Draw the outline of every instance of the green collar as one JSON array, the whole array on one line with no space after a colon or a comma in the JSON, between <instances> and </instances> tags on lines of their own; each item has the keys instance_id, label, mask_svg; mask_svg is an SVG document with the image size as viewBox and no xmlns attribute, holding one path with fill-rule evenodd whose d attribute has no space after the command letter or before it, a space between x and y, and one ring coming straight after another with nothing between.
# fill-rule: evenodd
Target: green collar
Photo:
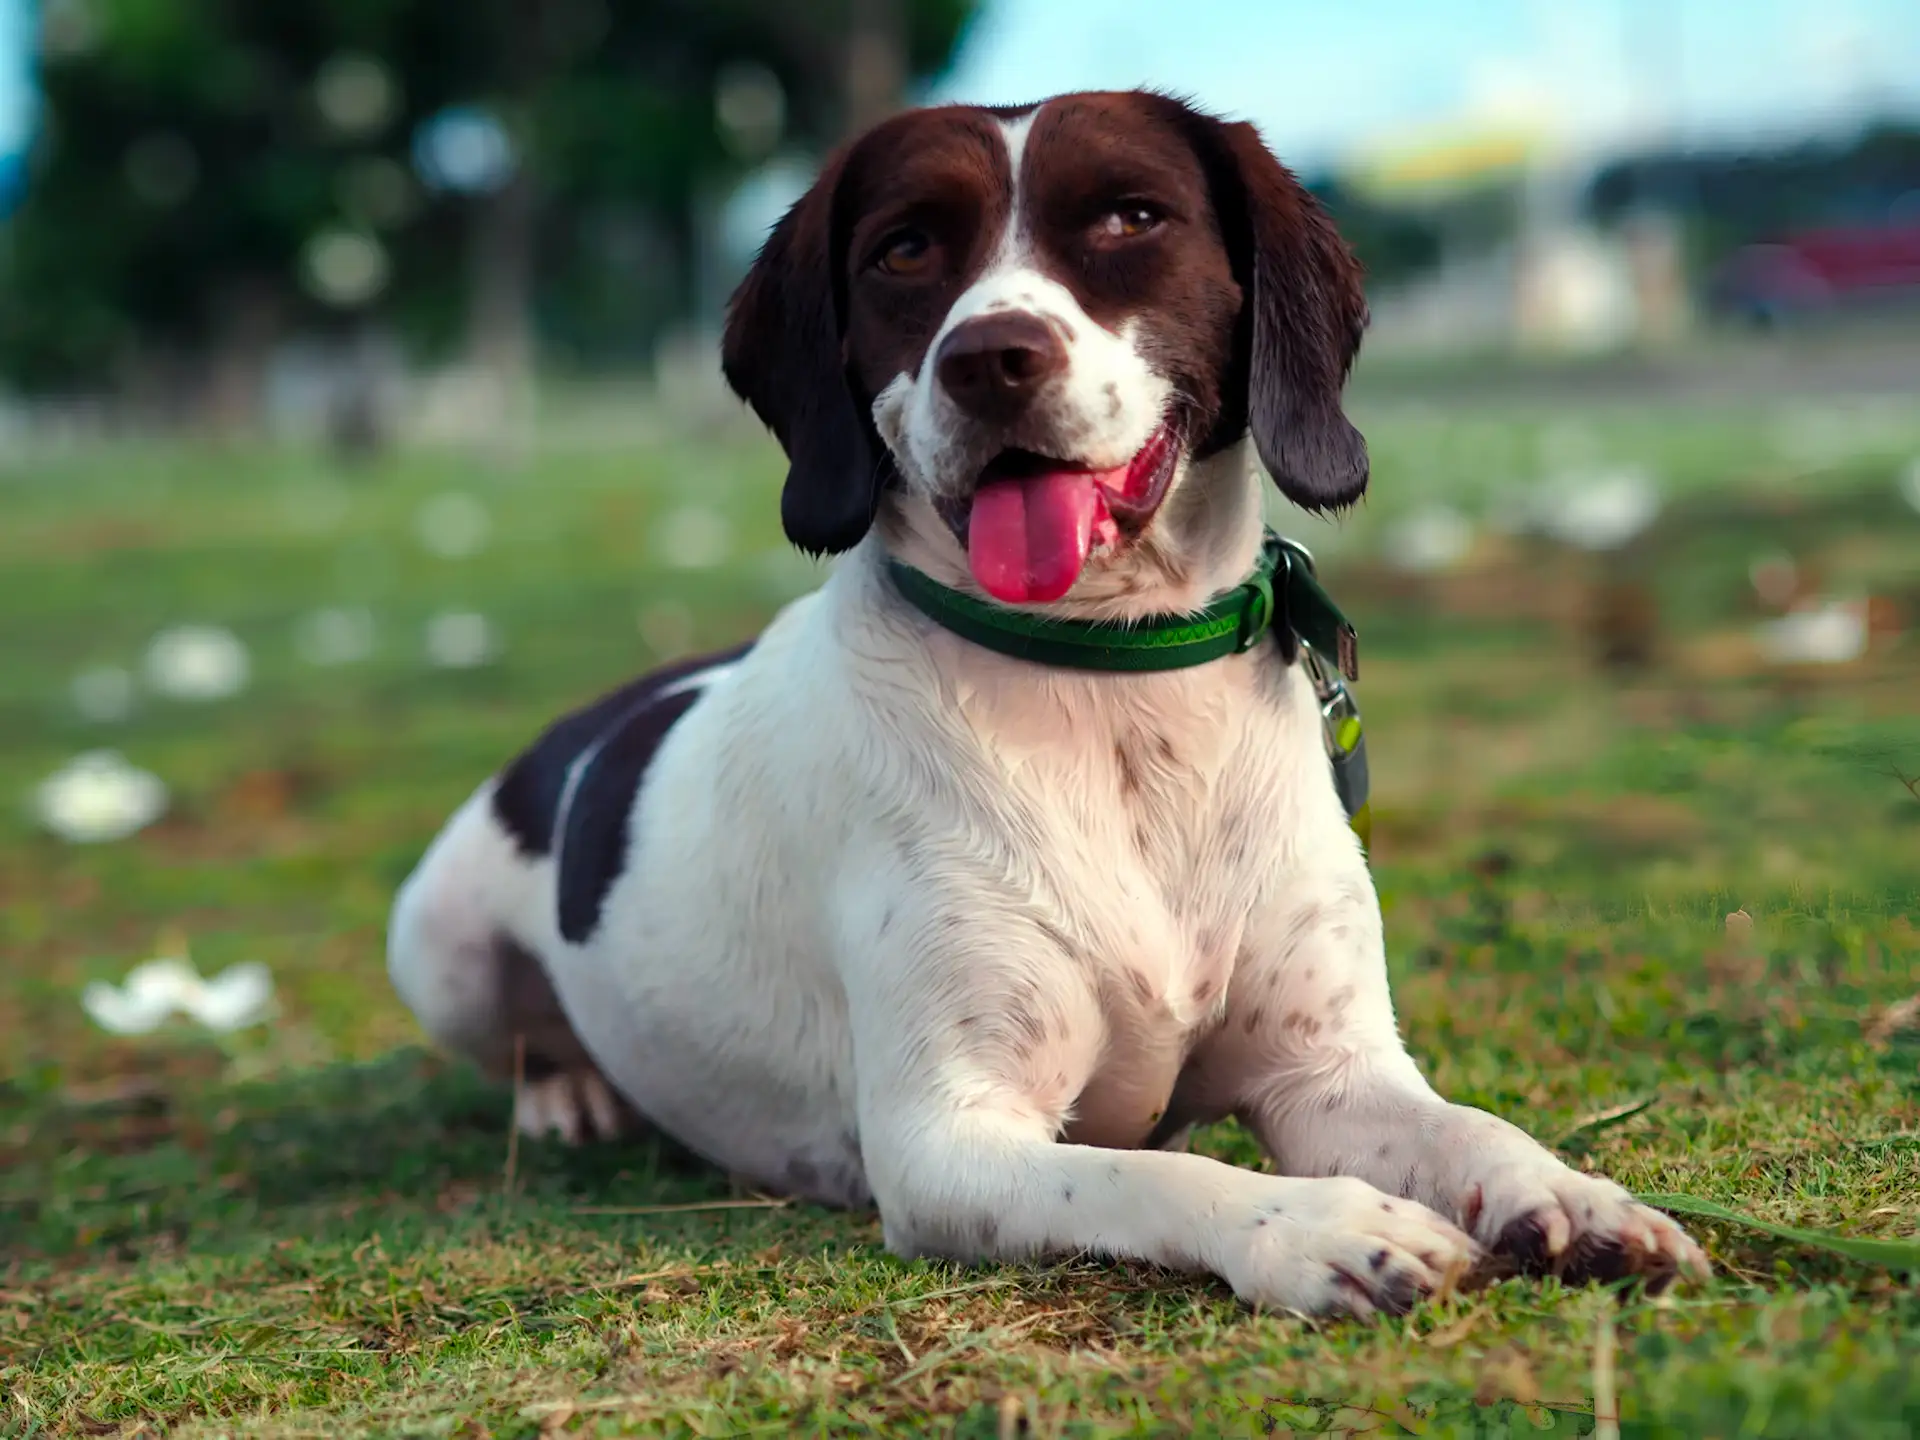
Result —
<instances>
[{"instance_id":1,"label":"green collar","mask_svg":"<svg viewBox=\"0 0 1920 1440\"><path fill-rule=\"evenodd\" d=\"M1237 588L1219 595L1197 614L1116 621L1065 619L1002 607L940 584L921 572L892 559L887 563L895 585L909 602L940 626L991 651L1036 663L1073 669L1134 673L1182 669L1252 649L1277 628L1288 640L1303 641L1322 657L1336 661L1349 682L1357 679L1357 634L1313 575L1313 562L1305 548L1268 530L1253 574Z\"/></svg>"}]
</instances>

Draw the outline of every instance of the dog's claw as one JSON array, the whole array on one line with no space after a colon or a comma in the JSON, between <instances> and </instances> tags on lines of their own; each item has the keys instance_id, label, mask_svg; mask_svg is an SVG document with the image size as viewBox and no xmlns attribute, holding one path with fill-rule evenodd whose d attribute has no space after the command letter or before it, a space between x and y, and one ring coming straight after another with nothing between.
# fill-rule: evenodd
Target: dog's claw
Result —
<instances>
[{"instance_id":1,"label":"dog's claw","mask_svg":"<svg viewBox=\"0 0 1920 1440\"><path fill-rule=\"evenodd\" d=\"M1489 1279L1502 1274L1556 1275L1568 1284L1612 1283L1631 1278L1641 1280L1650 1294L1662 1293L1681 1275L1697 1281L1711 1275L1705 1253L1670 1217L1639 1203L1613 1183L1572 1171L1549 1177L1539 1188L1547 1192L1499 1225L1489 1242L1494 1259ZM1482 1227L1490 1226L1498 1209L1490 1186Z\"/></svg>"}]
</instances>

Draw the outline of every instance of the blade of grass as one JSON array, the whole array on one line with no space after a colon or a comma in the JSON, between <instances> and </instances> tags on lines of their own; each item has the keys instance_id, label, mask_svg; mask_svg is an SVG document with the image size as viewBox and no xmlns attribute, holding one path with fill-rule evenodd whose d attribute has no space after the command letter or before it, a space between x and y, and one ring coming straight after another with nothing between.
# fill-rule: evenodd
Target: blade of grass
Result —
<instances>
[{"instance_id":1,"label":"blade of grass","mask_svg":"<svg viewBox=\"0 0 1920 1440\"><path fill-rule=\"evenodd\" d=\"M794 1201L786 1197L751 1197L682 1203L635 1206L582 1205L572 1207L570 1213L586 1216L643 1216L731 1210L788 1208Z\"/></svg>"},{"instance_id":2,"label":"blade of grass","mask_svg":"<svg viewBox=\"0 0 1920 1440\"><path fill-rule=\"evenodd\" d=\"M1601 1111L1582 1118L1553 1142L1555 1149L1586 1149L1593 1136L1600 1132L1618 1125L1648 1110L1659 1101L1658 1094Z\"/></svg>"},{"instance_id":3,"label":"blade of grass","mask_svg":"<svg viewBox=\"0 0 1920 1440\"><path fill-rule=\"evenodd\" d=\"M1635 1197L1642 1203L1671 1213L1736 1225L1810 1247L1822 1249L1883 1269L1920 1273L1920 1240L1881 1240L1849 1237L1778 1224L1736 1212L1711 1201L1682 1194L1643 1194Z\"/></svg>"}]
</instances>

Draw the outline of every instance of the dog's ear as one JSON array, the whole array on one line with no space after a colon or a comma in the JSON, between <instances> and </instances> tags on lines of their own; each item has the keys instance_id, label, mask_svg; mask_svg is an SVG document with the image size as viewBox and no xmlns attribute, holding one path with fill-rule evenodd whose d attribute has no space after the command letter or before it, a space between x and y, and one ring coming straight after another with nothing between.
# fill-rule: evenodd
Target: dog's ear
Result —
<instances>
[{"instance_id":1,"label":"dog's ear","mask_svg":"<svg viewBox=\"0 0 1920 1440\"><path fill-rule=\"evenodd\" d=\"M784 530L793 545L811 554L839 553L854 547L868 531L876 514L882 477L870 420L859 412L848 378L842 340L844 293L834 201L845 160L844 152L829 161L812 187L777 224L730 302L722 345L722 367L727 381L777 437L790 463L780 505Z\"/></svg>"},{"instance_id":2,"label":"dog's ear","mask_svg":"<svg viewBox=\"0 0 1920 1440\"><path fill-rule=\"evenodd\" d=\"M1366 489L1370 465L1364 439L1342 411L1342 391L1369 317L1358 262L1319 203L1274 156L1251 124L1212 122L1215 204L1236 275L1246 292L1239 336L1247 390L1247 418L1260 458L1285 496L1312 512L1342 509L1359 499Z\"/></svg>"}]
</instances>

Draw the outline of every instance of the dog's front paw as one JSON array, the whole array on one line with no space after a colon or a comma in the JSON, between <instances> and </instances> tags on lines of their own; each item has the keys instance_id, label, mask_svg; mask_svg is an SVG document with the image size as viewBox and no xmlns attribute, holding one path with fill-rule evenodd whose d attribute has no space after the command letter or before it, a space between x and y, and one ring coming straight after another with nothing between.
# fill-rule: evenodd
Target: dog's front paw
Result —
<instances>
[{"instance_id":1,"label":"dog's front paw","mask_svg":"<svg viewBox=\"0 0 1920 1440\"><path fill-rule=\"evenodd\" d=\"M515 1099L515 1123L521 1132L534 1140L554 1135L570 1146L588 1141L617 1139L636 1127L633 1115L596 1069L556 1070L539 1078L525 1081Z\"/></svg>"},{"instance_id":2,"label":"dog's front paw","mask_svg":"<svg viewBox=\"0 0 1920 1440\"><path fill-rule=\"evenodd\" d=\"M1461 1203L1461 1220L1489 1251L1490 1273L1554 1274L1571 1283L1610 1282L1630 1277L1641 1277L1650 1293L1660 1293L1680 1275L1705 1280L1711 1269L1704 1250L1669 1216L1637 1202L1619 1185L1551 1161L1534 1171L1499 1174L1474 1186Z\"/></svg>"},{"instance_id":3,"label":"dog's front paw","mask_svg":"<svg viewBox=\"0 0 1920 1440\"><path fill-rule=\"evenodd\" d=\"M1421 1299L1448 1288L1478 1260L1478 1248L1467 1234L1420 1203L1394 1198L1355 1178L1278 1181L1257 1199L1237 1239L1238 1254L1223 1269L1223 1276L1243 1300L1311 1316L1405 1313Z\"/></svg>"}]
</instances>

